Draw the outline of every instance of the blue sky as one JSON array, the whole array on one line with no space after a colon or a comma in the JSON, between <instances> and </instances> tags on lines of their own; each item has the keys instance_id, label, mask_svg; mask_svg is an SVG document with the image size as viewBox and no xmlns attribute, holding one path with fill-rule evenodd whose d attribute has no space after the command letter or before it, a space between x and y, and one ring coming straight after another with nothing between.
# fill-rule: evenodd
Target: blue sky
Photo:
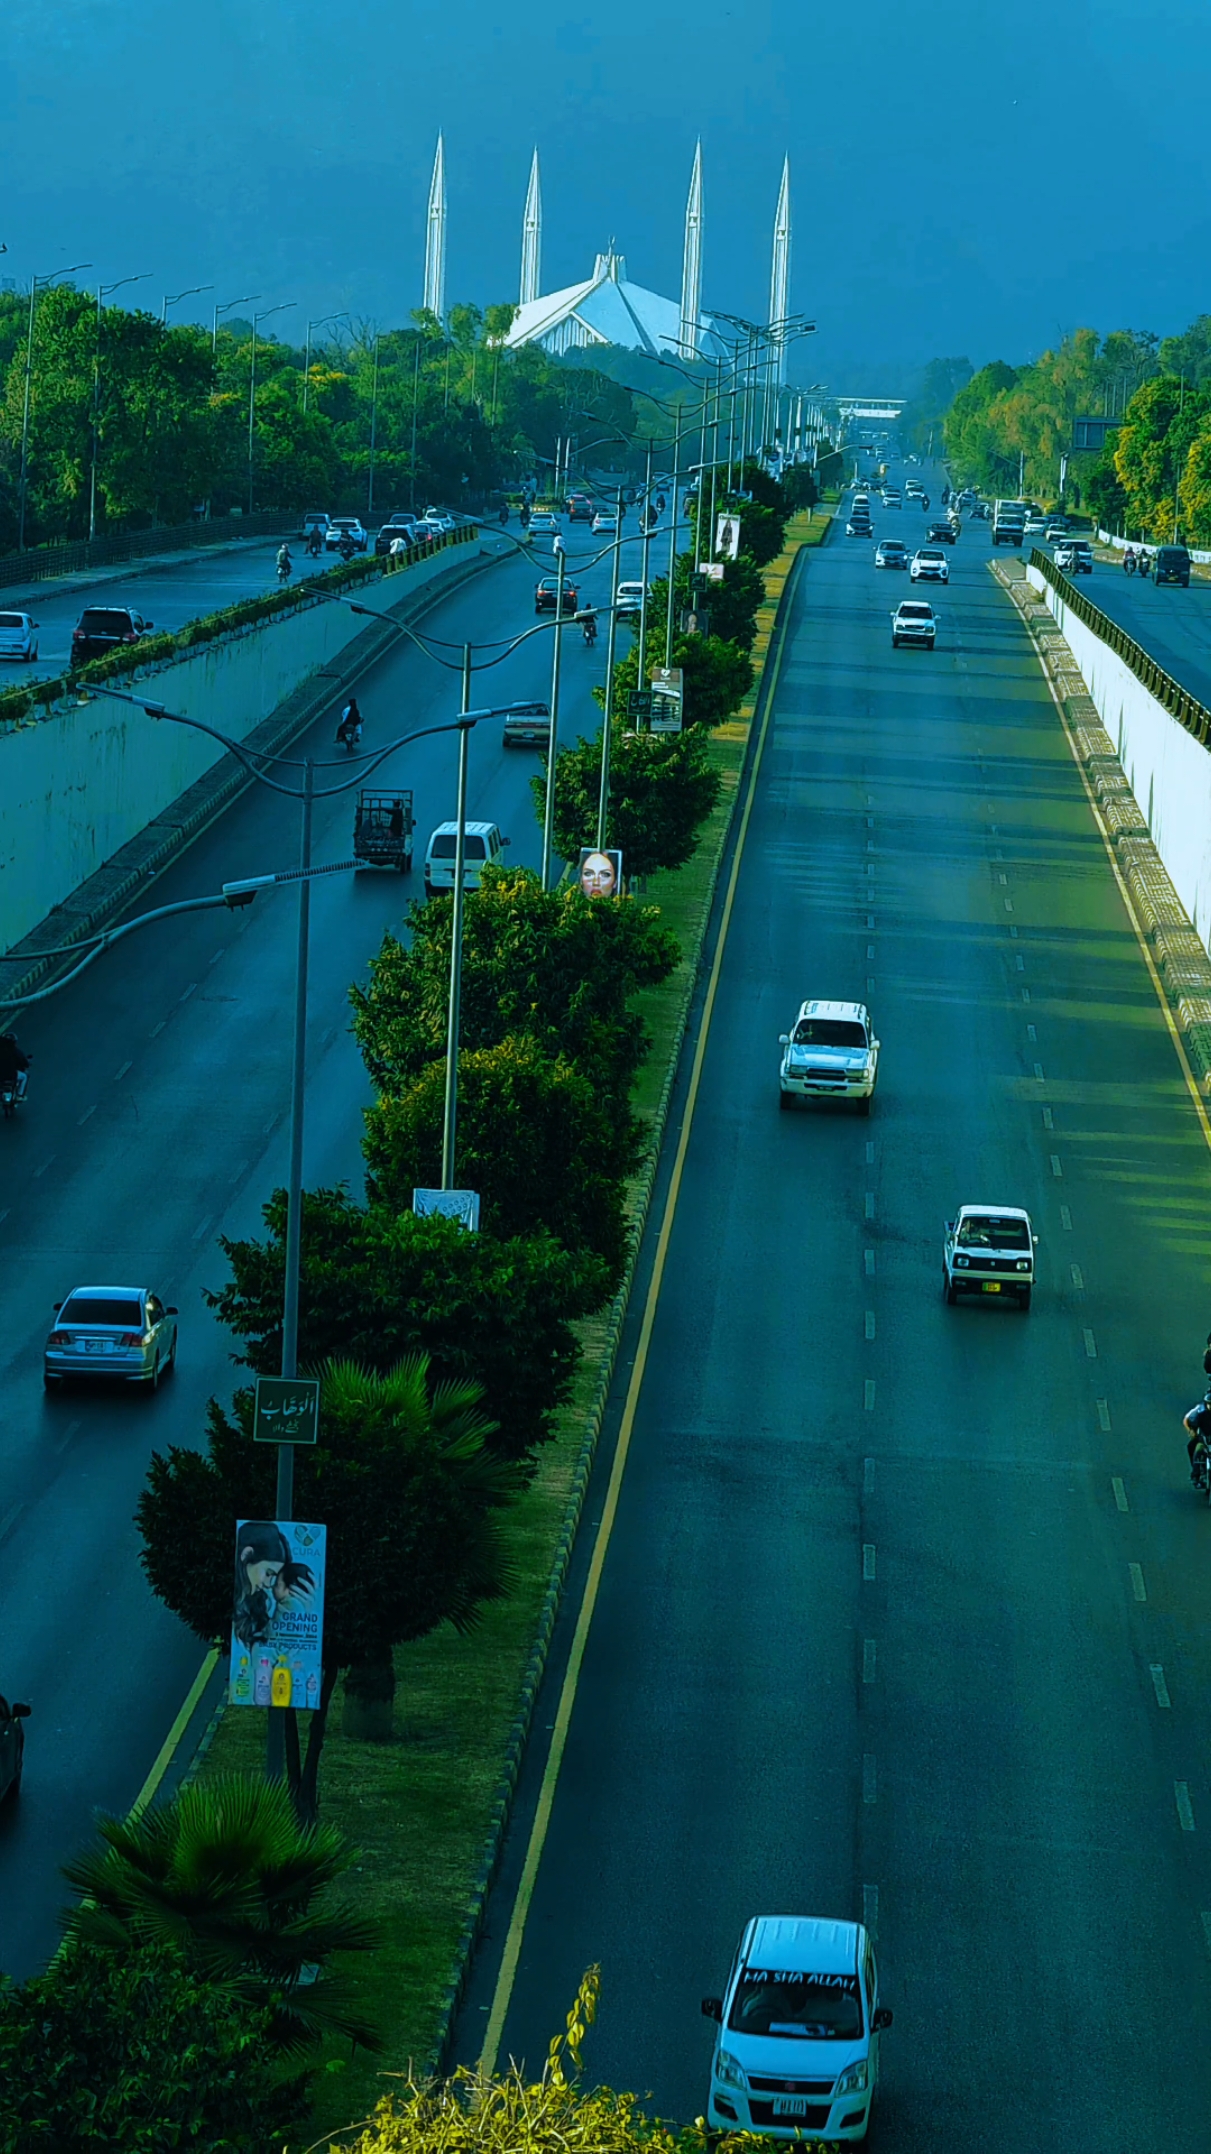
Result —
<instances>
[{"instance_id":1,"label":"blue sky","mask_svg":"<svg viewBox=\"0 0 1211 2154\"><path fill-rule=\"evenodd\" d=\"M484 302L516 296L520 225L531 147L539 143L544 183L544 288L576 280L614 236L636 281L678 291L683 211L695 138L702 134L705 172L705 302L762 318L767 310L771 226L783 154L791 154L794 216L792 304L821 325L799 362L800 377L844 389L854 368L886 376L937 353L1022 359L1080 323L1173 331L1210 306L1211 10L1204 0L1165 0L1164 9L1099 0L1028 12L983 0L834 4L647 0L641 9L486 5L483 0L257 0L7 0L4 35L7 106L0 193L1 268L18 280L81 259L107 280L146 269L148 304L194 283L296 303L281 328L339 307L388 325L420 301L425 200L437 131L445 134L450 209L448 298Z\"/></svg>"}]
</instances>

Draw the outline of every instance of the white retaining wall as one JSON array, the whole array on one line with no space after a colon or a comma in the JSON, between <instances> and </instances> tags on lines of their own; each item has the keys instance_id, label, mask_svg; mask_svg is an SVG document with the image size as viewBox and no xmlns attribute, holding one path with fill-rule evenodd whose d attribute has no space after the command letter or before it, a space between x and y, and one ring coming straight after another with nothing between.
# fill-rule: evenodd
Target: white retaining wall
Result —
<instances>
[{"instance_id":1,"label":"white retaining wall","mask_svg":"<svg viewBox=\"0 0 1211 2154\"><path fill-rule=\"evenodd\" d=\"M48 717L0 736L0 952L10 948L225 755L221 745L180 725L149 719L143 711L98 695L84 704L68 703ZM110 685L134 693L140 684L152 698L242 740L311 675L326 665L368 625L344 605L320 602L206 645L172 662ZM377 605L393 605L453 565L462 549L448 548L349 594Z\"/></svg>"},{"instance_id":2,"label":"white retaining wall","mask_svg":"<svg viewBox=\"0 0 1211 2154\"><path fill-rule=\"evenodd\" d=\"M1036 568L1027 567L1027 577L1051 611L1070 648L1104 726L1113 741L1134 796L1165 867L1204 946L1211 950L1211 752L1194 738L1139 681L1127 665L1066 603Z\"/></svg>"}]
</instances>

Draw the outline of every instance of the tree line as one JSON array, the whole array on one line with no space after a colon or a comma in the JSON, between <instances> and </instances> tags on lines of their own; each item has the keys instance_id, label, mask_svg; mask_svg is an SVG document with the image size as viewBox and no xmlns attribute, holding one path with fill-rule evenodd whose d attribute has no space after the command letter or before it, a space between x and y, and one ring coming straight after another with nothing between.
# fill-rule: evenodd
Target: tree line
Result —
<instances>
[{"instance_id":1,"label":"tree line","mask_svg":"<svg viewBox=\"0 0 1211 2154\"><path fill-rule=\"evenodd\" d=\"M35 296L0 294L0 551L17 545L24 477L26 544L86 536L94 475L97 530L184 522L204 504L215 514L237 509L326 507L330 512L368 515L436 500L453 509L480 501L554 459L557 442L570 435L628 442L644 428L625 385L592 367L553 359L534 345L508 351L504 344L515 308L454 306L446 326L421 309L408 325L382 332L351 323L307 350L235 318L212 334L193 325L166 326L155 315L111 305L99 310L92 294L63 283Z\"/></svg>"}]
</instances>

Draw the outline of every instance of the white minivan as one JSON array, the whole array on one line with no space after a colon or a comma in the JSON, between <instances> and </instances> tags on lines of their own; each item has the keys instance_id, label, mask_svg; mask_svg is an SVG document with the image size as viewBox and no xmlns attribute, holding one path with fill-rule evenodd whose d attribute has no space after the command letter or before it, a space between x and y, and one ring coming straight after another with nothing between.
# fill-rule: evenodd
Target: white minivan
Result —
<instances>
[{"instance_id":1,"label":"white minivan","mask_svg":"<svg viewBox=\"0 0 1211 2154\"><path fill-rule=\"evenodd\" d=\"M723 1997L703 1998L702 2013L719 2024L711 2070L708 2123L714 2130L753 2132L776 2140L817 2139L846 2142L865 2139L878 2071L879 2036L892 2021L892 2011L879 2006L874 1943L863 1925L824 1918L757 1917L745 1927Z\"/></svg>"},{"instance_id":2,"label":"white minivan","mask_svg":"<svg viewBox=\"0 0 1211 2154\"><path fill-rule=\"evenodd\" d=\"M478 888L484 865L502 865L504 850L509 841L501 836L498 826L492 822L468 820L464 827L464 889ZM427 845L424 863L424 883L427 896L453 891L454 884L458 823L452 820L439 824L432 833Z\"/></svg>"}]
</instances>

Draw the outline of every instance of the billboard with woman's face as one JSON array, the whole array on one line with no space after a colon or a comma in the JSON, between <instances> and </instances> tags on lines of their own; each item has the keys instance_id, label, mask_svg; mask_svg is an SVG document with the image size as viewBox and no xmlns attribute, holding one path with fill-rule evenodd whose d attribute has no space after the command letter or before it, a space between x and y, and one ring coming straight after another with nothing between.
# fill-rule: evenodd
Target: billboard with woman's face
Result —
<instances>
[{"instance_id":1,"label":"billboard with woman's face","mask_svg":"<svg viewBox=\"0 0 1211 2154\"><path fill-rule=\"evenodd\" d=\"M622 851L584 848L580 853L578 870L580 887L583 894L591 898L616 898L622 894Z\"/></svg>"},{"instance_id":2,"label":"billboard with woman's face","mask_svg":"<svg viewBox=\"0 0 1211 2154\"><path fill-rule=\"evenodd\" d=\"M318 1706L321 1686L322 1630L326 1525L253 1519L237 1522L229 1697L232 1704L290 1706L312 1710Z\"/></svg>"}]
</instances>

